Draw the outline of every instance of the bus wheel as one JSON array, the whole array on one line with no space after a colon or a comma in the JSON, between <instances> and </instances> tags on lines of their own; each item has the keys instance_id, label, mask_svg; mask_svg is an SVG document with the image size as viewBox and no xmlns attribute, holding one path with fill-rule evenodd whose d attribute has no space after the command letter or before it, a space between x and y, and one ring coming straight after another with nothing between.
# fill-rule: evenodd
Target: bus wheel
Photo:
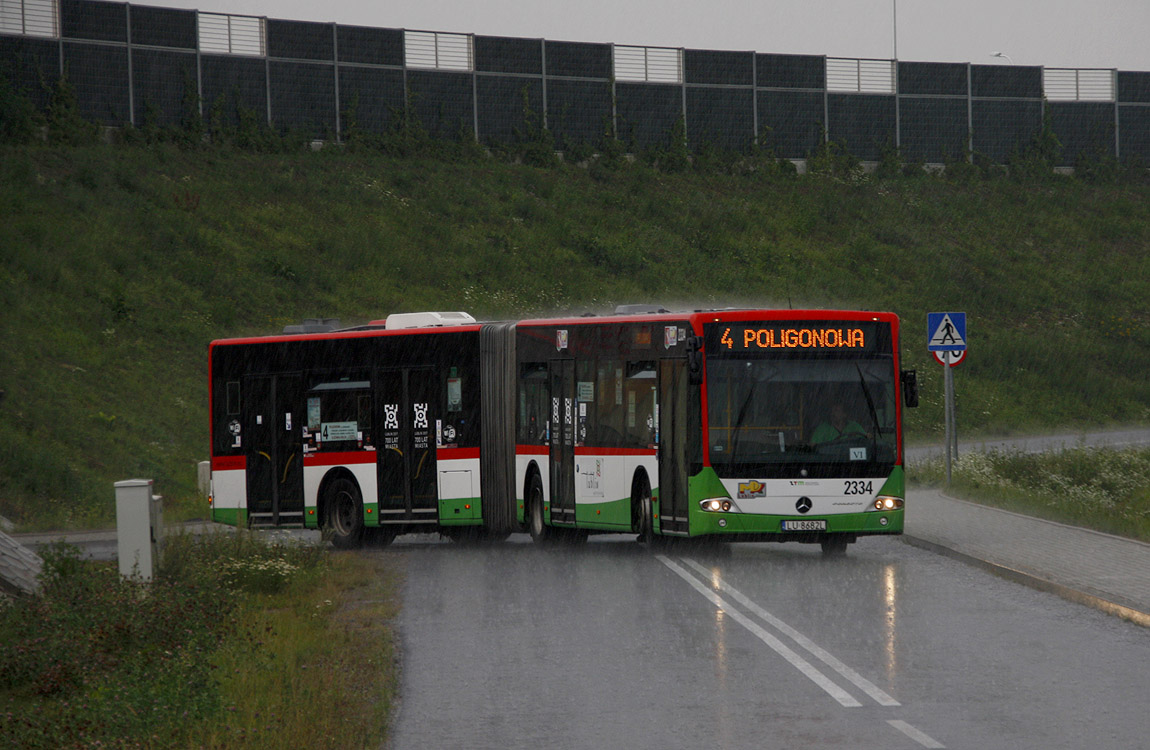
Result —
<instances>
[{"instance_id":1,"label":"bus wheel","mask_svg":"<svg viewBox=\"0 0 1150 750\"><path fill-rule=\"evenodd\" d=\"M338 549L352 549L360 547L364 534L362 501L358 487L350 479L342 478L333 482L326 495L327 522L326 527L331 533L332 545Z\"/></svg>"},{"instance_id":2,"label":"bus wheel","mask_svg":"<svg viewBox=\"0 0 1150 750\"><path fill-rule=\"evenodd\" d=\"M847 548L849 542L847 538L839 536L825 537L821 542L821 547L824 557L841 557L845 556Z\"/></svg>"},{"instance_id":3,"label":"bus wheel","mask_svg":"<svg viewBox=\"0 0 1150 750\"><path fill-rule=\"evenodd\" d=\"M653 502L649 483L645 477L639 480L636 484L632 499L633 507L633 516L637 518L637 527L638 536L637 541L651 546L657 541L654 533Z\"/></svg>"},{"instance_id":4,"label":"bus wheel","mask_svg":"<svg viewBox=\"0 0 1150 750\"><path fill-rule=\"evenodd\" d=\"M546 524L544 516L544 500L542 483L540 477L534 473L529 483L527 496L529 516L529 531L534 543L541 545L548 544L554 541L556 536L554 529Z\"/></svg>"}]
</instances>

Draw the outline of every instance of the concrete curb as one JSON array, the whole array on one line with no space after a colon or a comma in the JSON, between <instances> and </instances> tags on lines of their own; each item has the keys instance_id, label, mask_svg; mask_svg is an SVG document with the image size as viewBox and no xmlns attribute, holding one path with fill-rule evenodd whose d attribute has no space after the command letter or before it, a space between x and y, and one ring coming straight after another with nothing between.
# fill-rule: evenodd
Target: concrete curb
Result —
<instances>
[{"instance_id":1,"label":"concrete curb","mask_svg":"<svg viewBox=\"0 0 1150 750\"><path fill-rule=\"evenodd\" d=\"M1020 583L1034 589L1054 594L1069 601L1091 607L1107 614L1119 617L1140 626L1150 628L1150 614L1122 604L1042 578L1036 575L976 557L944 545L904 533L901 538L904 543L957 560L989 572L1005 579Z\"/></svg>"}]
</instances>

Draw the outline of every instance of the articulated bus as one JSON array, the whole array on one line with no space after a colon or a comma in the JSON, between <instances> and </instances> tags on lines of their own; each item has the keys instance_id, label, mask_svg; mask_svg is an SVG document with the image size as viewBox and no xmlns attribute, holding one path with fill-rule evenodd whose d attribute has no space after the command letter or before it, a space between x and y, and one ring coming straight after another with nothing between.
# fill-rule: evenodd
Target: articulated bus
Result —
<instances>
[{"instance_id":1,"label":"articulated bus","mask_svg":"<svg viewBox=\"0 0 1150 750\"><path fill-rule=\"evenodd\" d=\"M215 341L210 345L211 515L214 521L242 526L320 528L341 548L388 543L400 533L435 532L460 541L529 532L537 543L582 541L591 533L628 533L649 544L676 538L820 543L827 554L839 554L860 535L901 534L904 515L902 408L918 404L915 372L900 370L899 319L892 313L850 311L720 310L677 313L625 305L611 315L482 323L465 313L407 313L353 328L290 326L283 335Z\"/></svg>"}]
</instances>

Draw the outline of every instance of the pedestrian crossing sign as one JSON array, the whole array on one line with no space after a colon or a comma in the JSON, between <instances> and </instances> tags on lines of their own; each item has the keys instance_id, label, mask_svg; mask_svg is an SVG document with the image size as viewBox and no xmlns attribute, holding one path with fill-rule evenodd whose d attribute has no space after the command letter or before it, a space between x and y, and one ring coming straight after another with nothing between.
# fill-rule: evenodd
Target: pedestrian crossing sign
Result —
<instances>
[{"instance_id":1,"label":"pedestrian crossing sign","mask_svg":"<svg viewBox=\"0 0 1150 750\"><path fill-rule=\"evenodd\" d=\"M966 350L966 314L962 312L941 312L937 313L928 313L928 351L960 352Z\"/></svg>"}]
</instances>

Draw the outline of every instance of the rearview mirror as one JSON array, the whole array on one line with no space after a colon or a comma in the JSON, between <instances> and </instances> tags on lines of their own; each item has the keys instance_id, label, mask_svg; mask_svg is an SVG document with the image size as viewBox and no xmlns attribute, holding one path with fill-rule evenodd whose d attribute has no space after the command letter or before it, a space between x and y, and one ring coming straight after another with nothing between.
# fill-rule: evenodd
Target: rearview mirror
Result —
<instances>
[{"instance_id":1,"label":"rearview mirror","mask_svg":"<svg viewBox=\"0 0 1150 750\"><path fill-rule=\"evenodd\" d=\"M696 336L688 338L686 342L688 362L688 367L689 383L693 385L698 385L702 383L703 379L703 370L702 337Z\"/></svg>"},{"instance_id":2,"label":"rearview mirror","mask_svg":"<svg viewBox=\"0 0 1150 750\"><path fill-rule=\"evenodd\" d=\"M917 372L914 370L903 370L901 373L901 382L902 386L904 403L906 407L911 408L919 407L919 397L917 381Z\"/></svg>"}]
</instances>

